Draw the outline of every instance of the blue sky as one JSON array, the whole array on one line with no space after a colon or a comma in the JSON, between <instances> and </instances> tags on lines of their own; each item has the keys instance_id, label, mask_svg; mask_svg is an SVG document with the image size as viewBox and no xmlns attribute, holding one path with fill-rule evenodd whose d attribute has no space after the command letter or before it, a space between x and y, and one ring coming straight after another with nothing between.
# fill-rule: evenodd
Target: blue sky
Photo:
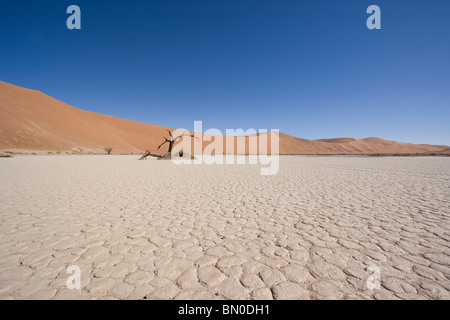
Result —
<instances>
[{"instance_id":1,"label":"blue sky","mask_svg":"<svg viewBox=\"0 0 450 320\"><path fill-rule=\"evenodd\" d=\"M278 0L178 0L155 1L93 0L49 1L1 0L0 5L0 80L38 90L76 107L87 110L168 127L193 129L193 120L203 120L203 129L276 128L283 132L307 139L378 136L385 139L417 143L450 144L450 1L446 0L339 0L290 1ZM372 3L381 7L382 30L366 29L366 9ZM72 3L81 7L82 30L68 30L66 9Z\"/></svg>"}]
</instances>

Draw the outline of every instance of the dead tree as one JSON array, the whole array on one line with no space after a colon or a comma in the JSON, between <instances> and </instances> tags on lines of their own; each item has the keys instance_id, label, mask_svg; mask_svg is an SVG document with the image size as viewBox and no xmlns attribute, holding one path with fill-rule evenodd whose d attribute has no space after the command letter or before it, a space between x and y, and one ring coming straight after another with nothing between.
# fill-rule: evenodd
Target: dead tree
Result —
<instances>
[{"instance_id":1,"label":"dead tree","mask_svg":"<svg viewBox=\"0 0 450 320\"><path fill-rule=\"evenodd\" d=\"M167 130L170 136L170 139L163 137L164 138L164 142L159 145L157 149L159 150L164 144L169 143L169 145L168 152L162 155L154 154L153 154L148 150L146 150L146 151L139 160L144 160L149 156L157 157L159 159L171 159L172 151L174 145L176 141L180 138L185 136L194 138L197 140L199 139L192 134L186 133L187 131L186 129L183 134L173 137L172 133L168 130Z\"/></svg>"},{"instance_id":2,"label":"dead tree","mask_svg":"<svg viewBox=\"0 0 450 320\"><path fill-rule=\"evenodd\" d=\"M155 157L159 159L169 159L171 158L169 153L164 154L162 155L158 154L154 154L152 153L148 150L146 150L144 154L138 159L140 160L144 160L149 156Z\"/></svg>"},{"instance_id":3,"label":"dead tree","mask_svg":"<svg viewBox=\"0 0 450 320\"><path fill-rule=\"evenodd\" d=\"M112 148L108 147L104 149L106 150L104 151L106 151L108 155L110 155L112 151Z\"/></svg>"},{"instance_id":4,"label":"dead tree","mask_svg":"<svg viewBox=\"0 0 450 320\"><path fill-rule=\"evenodd\" d=\"M192 134L186 134L186 132L187 130L184 131L184 133L174 138L170 130L167 130L171 138L171 139L164 137L165 141L159 145L157 149L159 150L165 143L169 143L168 153L171 154L175 142L180 138L184 136L192 137L198 139L197 137L196 137Z\"/></svg>"}]
</instances>

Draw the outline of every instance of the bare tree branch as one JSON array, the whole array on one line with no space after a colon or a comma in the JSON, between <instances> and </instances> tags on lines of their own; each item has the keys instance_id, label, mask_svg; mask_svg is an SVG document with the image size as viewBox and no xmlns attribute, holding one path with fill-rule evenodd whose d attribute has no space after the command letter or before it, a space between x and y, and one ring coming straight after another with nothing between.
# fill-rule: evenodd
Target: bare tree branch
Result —
<instances>
[{"instance_id":1,"label":"bare tree branch","mask_svg":"<svg viewBox=\"0 0 450 320\"><path fill-rule=\"evenodd\" d=\"M161 146L162 146L166 143L171 141L169 140L168 139L164 137L165 141L161 144L159 145L157 149L159 150Z\"/></svg>"},{"instance_id":2,"label":"bare tree branch","mask_svg":"<svg viewBox=\"0 0 450 320\"><path fill-rule=\"evenodd\" d=\"M164 144L169 143L169 148L167 153L163 155L152 154L149 150L146 150L146 151L139 160L143 160L147 158L149 156L157 157L159 159L170 159L171 157L172 149L176 141L180 138L185 136L194 138L198 141L199 141L198 137L197 137L192 134L188 134L190 133L186 130L180 135L175 138L173 136L171 131L167 130L171 138L171 139L164 137L164 141L159 145L157 149L159 150Z\"/></svg>"},{"instance_id":3,"label":"bare tree branch","mask_svg":"<svg viewBox=\"0 0 450 320\"><path fill-rule=\"evenodd\" d=\"M180 137L184 136L188 136L194 138L198 141L199 140L197 136L196 138L193 134L188 134L184 133L187 131L186 129L183 134L182 134L178 136L174 139L172 140L174 141L178 140Z\"/></svg>"},{"instance_id":4,"label":"bare tree branch","mask_svg":"<svg viewBox=\"0 0 450 320\"><path fill-rule=\"evenodd\" d=\"M145 151L145 152L139 160L144 160L149 156L155 157L160 159L163 158L170 158L170 154L167 153L162 155L154 154L152 153L148 150Z\"/></svg>"}]
</instances>

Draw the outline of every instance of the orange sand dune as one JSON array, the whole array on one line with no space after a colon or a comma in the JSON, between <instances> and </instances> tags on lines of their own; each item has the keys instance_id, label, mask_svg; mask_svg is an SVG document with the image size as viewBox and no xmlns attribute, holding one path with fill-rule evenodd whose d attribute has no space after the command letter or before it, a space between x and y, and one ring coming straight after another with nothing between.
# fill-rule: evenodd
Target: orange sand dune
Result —
<instances>
[{"instance_id":1,"label":"orange sand dune","mask_svg":"<svg viewBox=\"0 0 450 320\"><path fill-rule=\"evenodd\" d=\"M433 152L433 151L426 152L426 154L432 154L434 153L442 155L450 155L450 148L446 148L446 149L441 150L437 152Z\"/></svg>"},{"instance_id":2,"label":"orange sand dune","mask_svg":"<svg viewBox=\"0 0 450 320\"><path fill-rule=\"evenodd\" d=\"M335 138L333 139L318 139L313 141L317 141L322 142L337 143L346 143L351 142L357 140L353 138Z\"/></svg>"},{"instance_id":3,"label":"orange sand dune","mask_svg":"<svg viewBox=\"0 0 450 320\"><path fill-rule=\"evenodd\" d=\"M74 151L80 148L86 151L103 153L105 147L110 147L116 152L139 153L147 149L153 152L157 152L157 146L163 141L162 137L167 135L168 128L114 117L82 110L66 104L38 91L27 89L0 81L0 149L7 150L19 149L27 150ZM280 154L363 154L386 153L401 153L408 154L437 152L450 148L447 146L419 145L384 140L379 138L371 138L356 140L351 138L308 140L280 133ZM203 138L224 139L235 142L231 153L249 153L248 141L250 137L213 137L204 135ZM227 153L225 142L223 147L215 153ZM158 153L163 153L167 151L166 145ZM203 149L208 148L208 142L203 142ZM245 144L238 147L238 141ZM270 141L271 134L269 132L268 137Z\"/></svg>"}]
</instances>

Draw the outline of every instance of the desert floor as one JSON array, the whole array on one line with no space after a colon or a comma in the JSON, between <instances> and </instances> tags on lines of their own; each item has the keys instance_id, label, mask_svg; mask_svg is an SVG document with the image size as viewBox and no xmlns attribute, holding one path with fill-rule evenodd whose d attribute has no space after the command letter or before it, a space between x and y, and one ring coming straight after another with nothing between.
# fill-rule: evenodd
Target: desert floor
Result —
<instances>
[{"instance_id":1,"label":"desert floor","mask_svg":"<svg viewBox=\"0 0 450 320\"><path fill-rule=\"evenodd\" d=\"M75 299L79 298L158 299L450 299L450 158L432 157L344 157L282 156L279 173L273 176L260 176L260 165L175 165L169 161L137 161L138 156L24 156L0 159L0 299ZM75 265L81 269L81 289L70 290L65 286L70 275L66 268ZM366 283L375 284L381 278L381 287L369 288Z\"/></svg>"}]
</instances>

